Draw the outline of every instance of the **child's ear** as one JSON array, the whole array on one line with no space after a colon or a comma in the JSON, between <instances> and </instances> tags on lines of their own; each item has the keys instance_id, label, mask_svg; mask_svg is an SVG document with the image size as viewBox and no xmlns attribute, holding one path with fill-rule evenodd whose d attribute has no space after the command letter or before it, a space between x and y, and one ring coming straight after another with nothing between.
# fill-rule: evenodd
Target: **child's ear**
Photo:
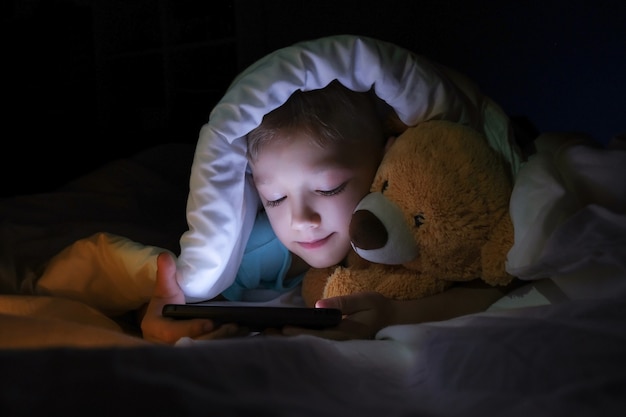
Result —
<instances>
[{"instance_id":1,"label":"child's ear","mask_svg":"<svg viewBox=\"0 0 626 417\"><path fill-rule=\"evenodd\" d=\"M384 152L387 153L387 152L396 140L397 136L389 136L386 141Z\"/></svg>"}]
</instances>

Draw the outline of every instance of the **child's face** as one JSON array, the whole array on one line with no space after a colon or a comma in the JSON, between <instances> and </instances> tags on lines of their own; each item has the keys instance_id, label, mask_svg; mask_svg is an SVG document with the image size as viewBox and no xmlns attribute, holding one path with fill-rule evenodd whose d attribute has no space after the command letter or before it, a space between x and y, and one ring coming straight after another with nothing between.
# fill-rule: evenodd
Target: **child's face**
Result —
<instances>
[{"instance_id":1,"label":"child's face","mask_svg":"<svg viewBox=\"0 0 626 417\"><path fill-rule=\"evenodd\" d=\"M342 142L323 147L318 146L303 134L293 134L288 138L276 140L265 144L258 154L258 159L251 164L254 181L276 235L286 247L312 267L321 268L338 264L344 259L350 249L349 225L352 213L357 204L368 192L382 156L382 146L375 146L372 141L364 141L363 146Z\"/></svg>"}]
</instances>

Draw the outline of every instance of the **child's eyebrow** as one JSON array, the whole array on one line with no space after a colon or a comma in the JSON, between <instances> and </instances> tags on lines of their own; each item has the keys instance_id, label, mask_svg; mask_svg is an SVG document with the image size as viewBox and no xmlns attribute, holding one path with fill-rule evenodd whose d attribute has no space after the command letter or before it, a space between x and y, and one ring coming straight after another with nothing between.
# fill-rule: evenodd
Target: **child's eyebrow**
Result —
<instances>
[{"instance_id":1,"label":"child's eyebrow","mask_svg":"<svg viewBox=\"0 0 626 417\"><path fill-rule=\"evenodd\" d=\"M256 176L253 174L254 183L258 185L266 185L270 183L265 177L257 175Z\"/></svg>"}]
</instances>

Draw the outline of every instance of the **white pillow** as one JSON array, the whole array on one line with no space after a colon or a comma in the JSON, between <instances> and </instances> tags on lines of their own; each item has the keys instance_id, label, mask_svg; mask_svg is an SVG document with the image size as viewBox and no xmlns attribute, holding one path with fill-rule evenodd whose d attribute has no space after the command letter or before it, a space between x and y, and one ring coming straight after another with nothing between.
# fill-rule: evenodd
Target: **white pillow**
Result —
<instances>
[{"instance_id":1,"label":"white pillow","mask_svg":"<svg viewBox=\"0 0 626 417\"><path fill-rule=\"evenodd\" d=\"M427 119L447 119L471 126L485 133L491 145L509 161L513 176L521 164L510 131L508 118L496 104L486 97L470 82L459 74L444 68L398 46L370 38L348 35L339 35L302 42L276 51L259 60L236 77L224 96L211 112L209 120L201 129L190 176L190 191L187 206L188 231L181 236L181 253L178 259L178 280L189 302L204 300L218 295L233 282L260 203L247 168L245 135L260 124L264 115L283 104L295 90L307 91L322 88L336 79L348 88L357 91L366 91L373 87L376 94L393 108L405 124L414 125Z\"/></svg>"}]
</instances>

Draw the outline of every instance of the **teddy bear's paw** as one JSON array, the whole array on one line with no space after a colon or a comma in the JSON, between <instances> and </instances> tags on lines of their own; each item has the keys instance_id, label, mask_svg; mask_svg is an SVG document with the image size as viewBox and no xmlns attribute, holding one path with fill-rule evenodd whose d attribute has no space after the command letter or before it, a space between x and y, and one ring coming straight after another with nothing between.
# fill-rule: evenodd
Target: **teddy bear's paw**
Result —
<instances>
[{"instance_id":1,"label":"teddy bear's paw","mask_svg":"<svg viewBox=\"0 0 626 417\"><path fill-rule=\"evenodd\" d=\"M503 271L499 271L499 273L483 273L482 280L486 283L492 286L505 286L509 284L513 281L514 277L511 275Z\"/></svg>"},{"instance_id":2,"label":"teddy bear's paw","mask_svg":"<svg viewBox=\"0 0 626 417\"><path fill-rule=\"evenodd\" d=\"M323 298L327 298L332 297L353 294L359 292L372 290L371 286L367 285L367 281L363 276L363 272L360 273L349 268L338 267L335 271L328 279L323 292Z\"/></svg>"},{"instance_id":3,"label":"teddy bear's paw","mask_svg":"<svg viewBox=\"0 0 626 417\"><path fill-rule=\"evenodd\" d=\"M326 268L311 268L305 275L302 282L301 293L304 302L307 307L314 307L316 302L323 297L323 293L328 279L335 271L335 267L330 267Z\"/></svg>"},{"instance_id":4,"label":"teddy bear's paw","mask_svg":"<svg viewBox=\"0 0 626 417\"><path fill-rule=\"evenodd\" d=\"M499 222L495 225L490 237L481 250L482 272L481 276L484 282L493 286L500 285L506 285L513 281L513 277L506 272L506 261L508 253L514 242L514 231L512 222L508 214L503 214Z\"/></svg>"},{"instance_id":5,"label":"teddy bear's paw","mask_svg":"<svg viewBox=\"0 0 626 417\"><path fill-rule=\"evenodd\" d=\"M436 294L444 291L452 285L451 282L437 279L429 279L425 277L405 276L404 274L395 276L390 275L376 286L375 291L376 291L389 298L400 300L407 300L416 299Z\"/></svg>"}]
</instances>

